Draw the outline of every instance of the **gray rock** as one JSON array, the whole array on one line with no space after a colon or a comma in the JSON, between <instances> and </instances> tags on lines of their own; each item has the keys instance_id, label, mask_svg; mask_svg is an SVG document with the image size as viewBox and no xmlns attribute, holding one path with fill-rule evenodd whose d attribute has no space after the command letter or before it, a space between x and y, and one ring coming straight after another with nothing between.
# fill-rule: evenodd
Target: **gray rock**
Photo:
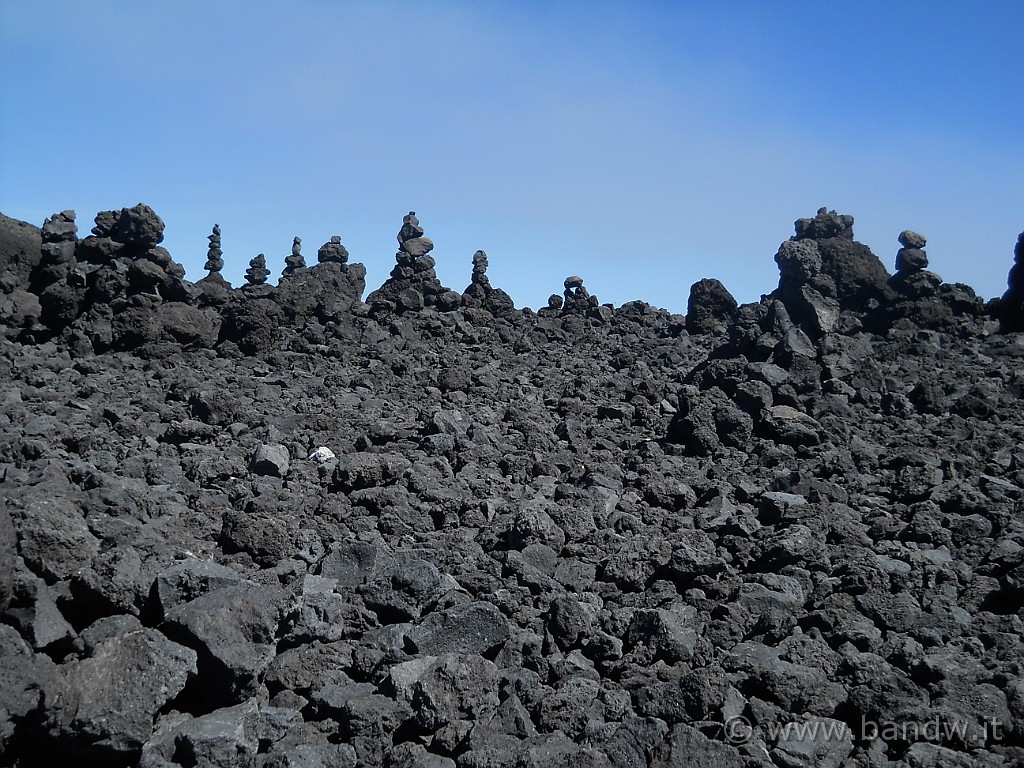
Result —
<instances>
[{"instance_id":1,"label":"gray rock","mask_svg":"<svg viewBox=\"0 0 1024 768\"><path fill-rule=\"evenodd\" d=\"M287 475L290 467L289 451L285 446L278 444L263 444L258 448L250 461L249 467L251 471L261 475L283 478Z\"/></svg>"},{"instance_id":2,"label":"gray rock","mask_svg":"<svg viewBox=\"0 0 1024 768\"><path fill-rule=\"evenodd\" d=\"M737 311L737 302L721 282L715 279L703 279L691 285L686 314L686 329L692 334L712 333L718 324L727 324L733 320Z\"/></svg>"},{"instance_id":3,"label":"gray rock","mask_svg":"<svg viewBox=\"0 0 1024 768\"><path fill-rule=\"evenodd\" d=\"M430 613L422 622L407 633L406 637L416 651L427 655L440 656L448 653L467 654L483 654L504 642L510 635L509 622L495 606L488 602L478 601L439 612Z\"/></svg>"},{"instance_id":4,"label":"gray rock","mask_svg":"<svg viewBox=\"0 0 1024 768\"><path fill-rule=\"evenodd\" d=\"M279 587L238 584L208 592L167 612L163 626L168 636L196 650L199 655L199 670L205 686L198 692L205 700L216 703L236 703L255 694L261 676L275 656L280 621L291 600Z\"/></svg>"},{"instance_id":5,"label":"gray rock","mask_svg":"<svg viewBox=\"0 0 1024 768\"><path fill-rule=\"evenodd\" d=\"M184 688L190 676L196 674L196 652L172 642L155 630L141 628L123 635L110 638L96 645L89 657L63 666L60 675L45 689L43 711L47 729L79 745L81 749L121 759L135 755L152 734L154 720L158 711Z\"/></svg>"},{"instance_id":6,"label":"gray rock","mask_svg":"<svg viewBox=\"0 0 1024 768\"><path fill-rule=\"evenodd\" d=\"M38 709L41 702L42 689L48 687L57 673L55 664L46 655L36 655L13 627L0 623L0 751L4 751L14 734L16 728Z\"/></svg>"},{"instance_id":7,"label":"gray rock","mask_svg":"<svg viewBox=\"0 0 1024 768\"><path fill-rule=\"evenodd\" d=\"M788 768L840 768L853 750L853 733L847 724L838 720L820 717L789 723L782 727L772 755L775 762Z\"/></svg>"},{"instance_id":8,"label":"gray rock","mask_svg":"<svg viewBox=\"0 0 1024 768\"><path fill-rule=\"evenodd\" d=\"M921 249L925 247L927 243L925 236L910 230L903 230L898 237L899 242L904 248Z\"/></svg>"},{"instance_id":9,"label":"gray rock","mask_svg":"<svg viewBox=\"0 0 1024 768\"><path fill-rule=\"evenodd\" d=\"M903 247L897 252L896 263L896 269L898 273L916 272L927 268L928 264L928 260L926 252L918 248Z\"/></svg>"},{"instance_id":10,"label":"gray rock","mask_svg":"<svg viewBox=\"0 0 1024 768\"><path fill-rule=\"evenodd\" d=\"M820 252L817 243L811 239L783 241L774 259L779 266L781 278L801 283L808 282L820 273L822 265Z\"/></svg>"},{"instance_id":11,"label":"gray rock","mask_svg":"<svg viewBox=\"0 0 1024 768\"><path fill-rule=\"evenodd\" d=\"M417 722L421 727L434 731L452 722L460 720L481 720L496 710L499 704L498 692L499 670L493 663L477 655L446 654L437 658L415 683L412 704Z\"/></svg>"},{"instance_id":12,"label":"gray rock","mask_svg":"<svg viewBox=\"0 0 1024 768\"><path fill-rule=\"evenodd\" d=\"M177 765L208 766L212 768L254 768L259 744L258 736L260 723L259 711L255 701L251 700L239 705L220 709L196 718L182 716L181 720L164 726L141 748L140 768L170 768Z\"/></svg>"},{"instance_id":13,"label":"gray rock","mask_svg":"<svg viewBox=\"0 0 1024 768\"><path fill-rule=\"evenodd\" d=\"M153 585L153 592L162 615L207 593L221 588L240 584L243 580L237 572L226 566L203 560L188 559L174 565L159 574Z\"/></svg>"},{"instance_id":14,"label":"gray rock","mask_svg":"<svg viewBox=\"0 0 1024 768\"><path fill-rule=\"evenodd\" d=\"M417 258L424 256L432 250L434 245L431 239L426 237L421 236L402 241L402 249L412 257Z\"/></svg>"}]
</instances>

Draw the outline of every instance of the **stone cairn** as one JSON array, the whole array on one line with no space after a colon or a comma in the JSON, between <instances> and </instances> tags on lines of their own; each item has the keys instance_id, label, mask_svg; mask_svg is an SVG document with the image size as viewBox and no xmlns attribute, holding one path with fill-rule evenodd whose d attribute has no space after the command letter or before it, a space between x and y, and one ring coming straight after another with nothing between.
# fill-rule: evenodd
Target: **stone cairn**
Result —
<instances>
[{"instance_id":1,"label":"stone cairn","mask_svg":"<svg viewBox=\"0 0 1024 768\"><path fill-rule=\"evenodd\" d=\"M482 306L492 291L489 279L486 274L488 266L488 256L483 250L478 250L473 254L472 265L471 283L463 293L463 299L466 304L472 306Z\"/></svg>"},{"instance_id":2,"label":"stone cairn","mask_svg":"<svg viewBox=\"0 0 1024 768\"><path fill-rule=\"evenodd\" d=\"M222 257L221 240L221 231L219 225L214 224L211 235L208 236L209 244L207 260L203 268L212 273L218 273L224 268L224 262Z\"/></svg>"},{"instance_id":3,"label":"stone cairn","mask_svg":"<svg viewBox=\"0 0 1024 768\"><path fill-rule=\"evenodd\" d=\"M321 246L318 251L317 256L319 263L335 263L344 265L348 263L349 253L342 244L340 236L336 235L331 237L330 241Z\"/></svg>"},{"instance_id":4,"label":"stone cairn","mask_svg":"<svg viewBox=\"0 0 1024 768\"><path fill-rule=\"evenodd\" d=\"M925 236L910 230L905 230L897 237L901 246L896 255L896 274L889 281L892 288L905 298L917 299L934 295L943 280L940 276L927 270L928 258L924 248L927 242Z\"/></svg>"},{"instance_id":5,"label":"stone cairn","mask_svg":"<svg viewBox=\"0 0 1024 768\"><path fill-rule=\"evenodd\" d=\"M471 284L481 286L485 289L490 288L490 282L486 274L487 269L489 265L487 255L483 250L477 250L474 254L472 262Z\"/></svg>"},{"instance_id":6,"label":"stone cairn","mask_svg":"<svg viewBox=\"0 0 1024 768\"><path fill-rule=\"evenodd\" d=\"M301 253L301 238L296 236L293 240L291 254L285 260L286 265L283 271L283 275L291 275L298 271L306 268L306 263L304 258Z\"/></svg>"},{"instance_id":7,"label":"stone cairn","mask_svg":"<svg viewBox=\"0 0 1024 768\"><path fill-rule=\"evenodd\" d=\"M483 308L495 314L499 314L514 310L514 303L509 295L501 289L494 288L486 274L489 265L487 254L482 250L478 250L473 254L471 282L462 295L463 306Z\"/></svg>"},{"instance_id":8,"label":"stone cairn","mask_svg":"<svg viewBox=\"0 0 1024 768\"><path fill-rule=\"evenodd\" d=\"M596 296L591 296L584 286L583 278L577 275L573 275L565 278L564 285L562 312L583 312L598 306L598 300ZM549 307L552 304L549 299Z\"/></svg>"},{"instance_id":9,"label":"stone cairn","mask_svg":"<svg viewBox=\"0 0 1024 768\"><path fill-rule=\"evenodd\" d=\"M266 267L266 259L264 254L260 253L249 262L249 267L246 271L245 276L248 284L256 286L265 284L270 274L270 270Z\"/></svg>"},{"instance_id":10,"label":"stone cairn","mask_svg":"<svg viewBox=\"0 0 1024 768\"><path fill-rule=\"evenodd\" d=\"M923 250L927 242L924 236L910 230L905 230L899 234L898 240L902 247L898 250L896 258L896 266L897 274L909 274L926 269L928 265L927 253Z\"/></svg>"},{"instance_id":11,"label":"stone cairn","mask_svg":"<svg viewBox=\"0 0 1024 768\"><path fill-rule=\"evenodd\" d=\"M434 268L437 262L429 254L435 244L425 236L414 211L410 211L403 219L403 223L397 236L399 250L396 254L396 265L383 285L367 297L366 302L377 311L415 311L428 307L435 307L445 312L461 306L462 295L444 287L438 279Z\"/></svg>"},{"instance_id":12,"label":"stone cairn","mask_svg":"<svg viewBox=\"0 0 1024 768\"><path fill-rule=\"evenodd\" d=\"M403 219L403 224L397 236L401 253L406 254L411 262L427 254L433 249L434 245L430 238L424 237L424 232L414 211L410 211Z\"/></svg>"}]
</instances>

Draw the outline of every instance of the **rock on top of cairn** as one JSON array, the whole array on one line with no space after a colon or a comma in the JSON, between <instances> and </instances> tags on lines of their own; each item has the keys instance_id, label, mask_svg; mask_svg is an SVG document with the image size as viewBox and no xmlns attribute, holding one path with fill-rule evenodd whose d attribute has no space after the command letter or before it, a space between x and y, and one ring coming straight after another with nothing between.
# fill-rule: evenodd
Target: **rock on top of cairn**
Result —
<instances>
[{"instance_id":1,"label":"rock on top of cairn","mask_svg":"<svg viewBox=\"0 0 1024 768\"><path fill-rule=\"evenodd\" d=\"M415 259L424 256L432 250L434 245L430 239L424 236L424 232L414 211L410 211L403 219L403 224L397 236L401 252L405 253Z\"/></svg>"},{"instance_id":2,"label":"rock on top of cairn","mask_svg":"<svg viewBox=\"0 0 1024 768\"><path fill-rule=\"evenodd\" d=\"M342 243L340 236L335 235L330 238L330 241L322 245L318 250L317 257L319 263L331 263L347 264L349 257L349 253Z\"/></svg>"},{"instance_id":3,"label":"rock on top of cairn","mask_svg":"<svg viewBox=\"0 0 1024 768\"><path fill-rule=\"evenodd\" d=\"M301 253L301 238L297 236L293 239L291 254L285 260L286 265L283 274L288 275L293 273L298 270L306 268L305 260Z\"/></svg>"},{"instance_id":4,"label":"rock on top of cairn","mask_svg":"<svg viewBox=\"0 0 1024 768\"><path fill-rule=\"evenodd\" d=\"M928 267L928 258L926 253L923 249L927 242L925 236L910 230L905 230L899 234L898 240L902 247L898 250L896 260L896 270L899 275L920 272Z\"/></svg>"}]
</instances>

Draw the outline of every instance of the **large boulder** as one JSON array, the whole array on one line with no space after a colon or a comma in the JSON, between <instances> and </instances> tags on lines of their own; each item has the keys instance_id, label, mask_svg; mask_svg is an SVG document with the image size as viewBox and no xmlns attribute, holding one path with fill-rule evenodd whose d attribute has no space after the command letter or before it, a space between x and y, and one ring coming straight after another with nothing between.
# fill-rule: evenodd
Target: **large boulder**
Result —
<instances>
[{"instance_id":1,"label":"large boulder","mask_svg":"<svg viewBox=\"0 0 1024 768\"><path fill-rule=\"evenodd\" d=\"M77 750L84 748L94 754L123 759L136 756L152 733L154 719L161 708L184 688L190 676L196 673L197 652L169 640L157 630L140 628L121 635L108 638L98 644L89 657L63 666L60 673L44 691L44 721L50 733L65 740Z\"/></svg>"},{"instance_id":2,"label":"large boulder","mask_svg":"<svg viewBox=\"0 0 1024 768\"><path fill-rule=\"evenodd\" d=\"M38 264L41 256L40 249L42 242L42 236L40 228L0 213L0 274L10 273L12 280L12 288L16 286L27 287L30 275Z\"/></svg>"},{"instance_id":3,"label":"large boulder","mask_svg":"<svg viewBox=\"0 0 1024 768\"><path fill-rule=\"evenodd\" d=\"M277 287L274 296L283 313L285 321L290 325L300 327L313 317L321 322L338 321L355 303L360 302L365 288L365 266L359 263L347 264L328 259L311 268L297 271L282 278Z\"/></svg>"},{"instance_id":4,"label":"large boulder","mask_svg":"<svg viewBox=\"0 0 1024 768\"><path fill-rule=\"evenodd\" d=\"M133 207L122 209L118 215L117 221L110 230L109 236L114 240L125 245L135 246L143 250L151 248L162 242L164 238L164 223L152 208L144 203L140 203Z\"/></svg>"},{"instance_id":5,"label":"large boulder","mask_svg":"<svg viewBox=\"0 0 1024 768\"><path fill-rule=\"evenodd\" d=\"M713 332L717 325L731 323L735 317L738 305L734 297L718 279L706 278L694 283L691 287L687 306L686 327L690 334L705 334Z\"/></svg>"}]
</instances>

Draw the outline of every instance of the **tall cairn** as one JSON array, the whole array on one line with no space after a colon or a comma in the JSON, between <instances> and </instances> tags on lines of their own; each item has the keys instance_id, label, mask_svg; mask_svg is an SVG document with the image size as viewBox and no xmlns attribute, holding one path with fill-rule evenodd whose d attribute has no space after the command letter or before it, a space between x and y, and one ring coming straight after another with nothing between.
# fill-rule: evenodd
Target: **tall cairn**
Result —
<instances>
[{"instance_id":1,"label":"tall cairn","mask_svg":"<svg viewBox=\"0 0 1024 768\"><path fill-rule=\"evenodd\" d=\"M291 254L285 260L286 265L282 275L291 275L298 271L306 268L306 263L304 258L301 253L301 238L297 236L293 239Z\"/></svg>"},{"instance_id":2,"label":"tall cairn","mask_svg":"<svg viewBox=\"0 0 1024 768\"><path fill-rule=\"evenodd\" d=\"M212 232L208 237L209 243L207 258L204 268L211 273L220 273L225 265L222 257L221 240L221 231L219 225L215 224L213 227Z\"/></svg>"}]
</instances>

